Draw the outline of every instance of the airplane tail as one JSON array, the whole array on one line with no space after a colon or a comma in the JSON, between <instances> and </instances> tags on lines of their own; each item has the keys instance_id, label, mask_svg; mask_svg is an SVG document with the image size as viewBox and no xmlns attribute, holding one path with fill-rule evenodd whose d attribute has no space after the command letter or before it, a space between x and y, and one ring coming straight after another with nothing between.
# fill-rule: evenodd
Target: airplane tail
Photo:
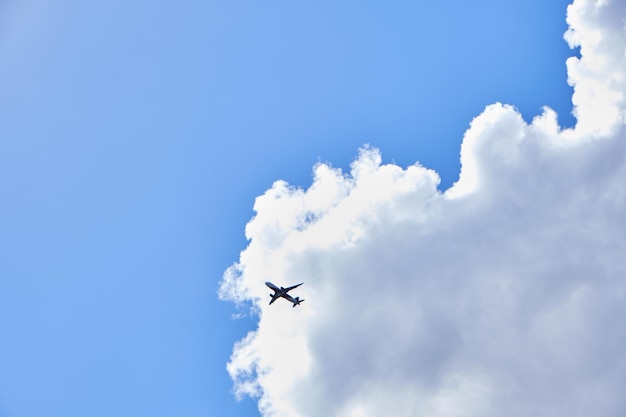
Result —
<instances>
[{"instance_id":1,"label":"airplane tail","mask_svg":"<svg viewBox=\"0 0 626 417\"><path fill-rule=\"evenodd\" d=\"M292 307L294 307L298 305L302 302L306 300L302 299L298 298L300 297L295 297L295 302L294 302Z\"/></svg>"}]
</instances>

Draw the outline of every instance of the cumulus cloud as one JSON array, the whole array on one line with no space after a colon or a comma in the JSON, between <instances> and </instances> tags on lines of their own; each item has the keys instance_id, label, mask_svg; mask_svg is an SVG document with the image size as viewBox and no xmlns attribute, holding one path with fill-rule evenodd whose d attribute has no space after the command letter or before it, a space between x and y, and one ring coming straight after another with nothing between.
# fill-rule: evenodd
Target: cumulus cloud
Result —
<instances>
[{"instance_id":1,"label":"cumulus cloud","mask_svg":"<svg viewBox=\"0 0 626 417\"><path fill-rule=\"evenodd\" d=\"M626 67L626 3L616 0L576 0L568 9L566 39L572 47L580 47L580 56L567 61L577 124L573 129L560 129L555 112L548 108L528 125L514 107L496 103L474 119L465 135L461 151L462 170L459 181L445 192L438 191L439 177L435 172L417 164L404 169L392 164L382 164L378 149L363 148L347 173L324 163L315 166L313 184L304 191L279 180L255 202L256 215L245 228L250 242L237 263L225 272L219 296L237 302L251 302L259 317L258 328L236 344L228 368L237 394L257 397L263 416L319 417L432 416L530 417L626 416L626 358L621 350L626 343L626 184L625 85ZM279 300L270 307L266 279L282 286L305 281L295 292L307 301L297 308Z\"/></svg>"}]
</instances>

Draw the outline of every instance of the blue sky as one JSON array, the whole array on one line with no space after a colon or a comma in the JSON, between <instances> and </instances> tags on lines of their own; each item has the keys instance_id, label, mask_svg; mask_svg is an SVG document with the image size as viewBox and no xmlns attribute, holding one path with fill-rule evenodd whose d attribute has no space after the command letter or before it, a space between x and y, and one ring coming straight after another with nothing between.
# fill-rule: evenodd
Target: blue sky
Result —
<instances>
[{"instance_id":1,"label":"blue sky","mask_svg":"<svg viewBox=\"0 0 626 417\"><path fill-rule=\"evenodd\" d=\"M528 122L546 105L555 109L563 126L573 125L565 59L574 54L564 41L566 1L387 2L328 1L296 4L288 1L172 2L155 1L19 2L10 0L0 3L0 336L0 415L12 417L42 416L159 416L258 415L254 401L235 402L226 367L234 342L256 326L253 319L231 320L235 307L217 299L216 292L223 273L245 247L244 226L252 216L254 199L280 178L299 186L309 186L312 166L321 161L346 169L364 143L380 148L384 161L407 167L417 161L440 174L444 190L458 179L460 143L471 120L493 101L514 104Z\"/></svg>"}]
</instances>

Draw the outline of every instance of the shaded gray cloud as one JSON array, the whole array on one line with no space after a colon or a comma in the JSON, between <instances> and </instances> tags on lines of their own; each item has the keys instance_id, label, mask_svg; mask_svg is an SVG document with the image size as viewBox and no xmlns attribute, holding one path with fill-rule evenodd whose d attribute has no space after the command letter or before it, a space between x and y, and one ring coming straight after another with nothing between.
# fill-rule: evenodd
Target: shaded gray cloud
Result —
<instances>
[{"instance_id":1,"label":"shaded gray cloud","mask_svg":"<svg viewBox=\"0 0 626 417\"><path fill-rule=\"evenodd\" d=\"M618 348L626 343L626 331L620 324L626 316L626 189L624 84L626 39L623 23L626 13L622 2L576 0L568 10L568 43L581 47L581 57L567 61L578 123L574 129L560 129L554 112L547 108L528 125L513 107L495 103L474 119L464 138L461 152L462 170L459 181L446 192L437 191L438 174L417 164L406 168L382 164L379 150L364 147L347 174L324 163L315 166L313 185L304 191L279 181L255 202L256 215L245 229L250 242L238 262L225 273L219 296L235 301L252 301L259 316L259 328L236 345L228 367L238 394L256 396L264 416L529 416L622 416L626 411L623 389L626 381L626 361ZM297 293L308 301L299 308L278 302L268 309L266 279L282 285L306 281Z\"/></svg>"}]
</instances>

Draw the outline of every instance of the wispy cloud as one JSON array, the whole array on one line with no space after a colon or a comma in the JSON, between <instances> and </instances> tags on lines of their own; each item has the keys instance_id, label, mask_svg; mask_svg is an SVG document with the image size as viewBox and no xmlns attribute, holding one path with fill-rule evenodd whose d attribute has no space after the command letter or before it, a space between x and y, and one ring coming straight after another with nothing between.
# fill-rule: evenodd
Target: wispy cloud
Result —
<instances>
[{"instance_id":1,"label":"wispy cloud","mask_svg":"<svg viewBox=\"0 0 626 417\"><path fill-rule=\"evenodd\" d=\"M459 182L443 193L437 190L438 174L417 164L406 168L382 164L379 150L363 147L347 174L324 163L315 166L313 185L304 191L279 181L255 202L256 215L245 229L250 242L238 262L225 273L220 296L237 302L251 300L259 313L259 327L236 345L228 368L238 394L257 396L263 416L552 416L622 416L626 411L626 360L621 349L626 341L626 218L625 62L626 38L626 3L617 1L576 0L569 8L567 40L582 56L567 61L578 125L572 129L560 129L554 112L547 108L528 125L512 106L495 103L474 119L464 138L461 154L462 170ZM281 285L305 282L297 291L307 302L295 309L284 301L268 306L266 279Z\"/></svg>"}]
</instances>

